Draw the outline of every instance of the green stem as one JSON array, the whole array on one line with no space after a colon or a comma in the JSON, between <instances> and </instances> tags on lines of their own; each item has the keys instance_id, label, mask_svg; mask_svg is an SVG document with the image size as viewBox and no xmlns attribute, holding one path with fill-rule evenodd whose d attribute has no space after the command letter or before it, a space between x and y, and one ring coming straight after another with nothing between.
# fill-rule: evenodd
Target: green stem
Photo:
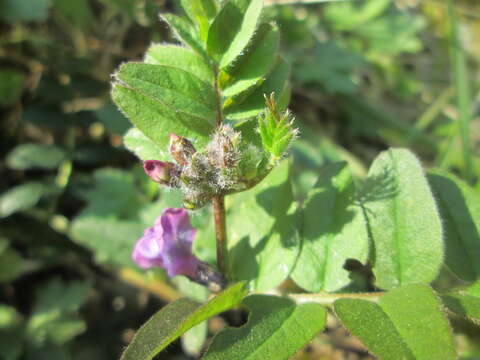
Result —
<instances>
[{"instance_id":1,"label":"green stem","mask_svg":"<svg viewBox=\"0 0 480 360\"><path fill-rule=\"evenodd\" d=\"M358 299L367 300L375 302L378 302L381 297L386 294L383 292L374 292L372 293L340 293L334 294L326 293L304 294L288 294L287 296L299 304L303 303L310 302L318 303L324 305L332 305L336 300L348 298L349 299Z\"/></svg>"}]
</instances>

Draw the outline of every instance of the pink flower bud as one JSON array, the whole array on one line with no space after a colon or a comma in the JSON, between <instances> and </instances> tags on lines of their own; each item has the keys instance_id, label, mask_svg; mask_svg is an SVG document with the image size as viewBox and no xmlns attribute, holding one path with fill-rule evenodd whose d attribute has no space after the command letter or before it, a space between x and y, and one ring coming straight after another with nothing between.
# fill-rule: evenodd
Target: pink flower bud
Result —
<instances>
[{"instance_id":1,"label":"pink flower bud","mask_svg":"<svg viewBox=\"0 0 480 360\"><path fill-rule=\"evenodd\" d=\"M156 160L148 160L144 162L144 169L147 175L154 181L163 184L170 184L171 178L171 174L172 170L175 165L170 162L164 162Z\"/></svg>"}]
</instances>

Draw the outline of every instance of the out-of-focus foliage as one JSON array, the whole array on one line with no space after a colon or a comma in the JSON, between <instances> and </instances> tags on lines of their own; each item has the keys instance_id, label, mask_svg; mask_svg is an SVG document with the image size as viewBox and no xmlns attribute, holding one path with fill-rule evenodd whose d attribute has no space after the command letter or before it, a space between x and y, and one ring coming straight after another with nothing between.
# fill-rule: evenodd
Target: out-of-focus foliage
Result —
<instances>
[{"instance_id":1,"label":"out-of-focus foliage","mask_svg":"<svg viewBox=\"0 0 480 360\"><path fill-rule=\"evenodd\" d=\"M160 270L139 274L129 258L132 245L165 206L179 206L178 194L161 192L145 178L137 160L124 149L121 138L131 125L110 101L109 76L120 63L141 58L152 42L158 43L149 50L146 62L164 64L169 60L156 57L155 46L175 39L157 13L181 13L177 1L153 0L0 0L0 148L2 152L0 186L0 359L116 359L136 328L164 303L176 299L186 288L167 281ZM480 99L479 59L480 7L474 0L455 1L450 15L444 1L370 0L284 5L270 5L262 15L273 23L260 29L250 47L251 55L245 65L227 68L237 48L221 59L226 68L225 90L233 99L254 84L261 85L261 92L270 93L275 81L281 82L291 73L292 83L283 95L285 100L291 91L291 107L302 135L293 148L293 199L303 201L311 191L326 192L336 184L316 184L320 167L343 159L349 163L353 181L364 178L371 160L389 146L411 147L425 163L443 169L428 176L441 214L445 214L443 187L458 181L467 201L454 208L476 208L470 201L478 194ZM469 288L444 295L446 305L460 316L452 321L462 358L480 357L479 338L464 318L477 318L473 304L478 304L478 296ZM436 287L462 283L456 277L471 280L479 272L464 250L447 246L447 264L461 263L465 266L453 275L447 268L436 281ZM304 278L305 289L338 289L344 285L361 292L368 282L369 267L360 264L346 269L336 282L315 283ZM192 223L200 229L194 249L203 260L212 260L215 253L208 208L193 216ZM297 254L276 254L270 259L255 258L239 237L235 246L236 262L243 262L245 271L237 276L248 280L254 263L287 261L289 268ZM349 338L331 324L330 338L325 334L311 346L310 354L296 354L298 360L333 355L331 343L339 344ZM124 143L142 159L158 156L160 149L140 134L130 129ZM255 62L256 49L273 52L278 45L292 65L291 72L284 62L265 61L249 72L248 61ZM469 122L470 166L467 170L458 121ZM244 119L254 113L233 102L224 109L229 120ZM242 193L231 201L236 222L244 221ZM206 336L206 327L189 337L197 354ZM208 40L212 53L231 45L220 37ZM456 213L449 214L446 233L463 226ZM275 207L268 194L259 194L249 200L262 207L262 200ZM284 276L263 274L258 288ZM172 359L183 352L177 343L164 356ZM364 348L357 344L350 355L366 359ZM469 187L443 172L455 172L474 186ZM217 318L208 325L213 332L223 320ZM262 110L264 103L248 104L248 109ZM284 221L294 221L292 212L283 211ZM458 35L452 37L451 20L454 16ZM269 217L260 225L274 228ZM269 48L257 48L257 41L267 43ZM478 251L478 246L465 242L465 247ZM357 333L367 343L371 334ZM264 73L274 74L260 84ZM470 236L458 230L458 238ZM189 348L188 337L184 338L185 349ZM173 46L171 51L186 51ZM396 322L386 310L390 322ZM176 25L180 35L182 23ZM167 18L172 25L176 18Z\"/></svg>"}]
</instances>

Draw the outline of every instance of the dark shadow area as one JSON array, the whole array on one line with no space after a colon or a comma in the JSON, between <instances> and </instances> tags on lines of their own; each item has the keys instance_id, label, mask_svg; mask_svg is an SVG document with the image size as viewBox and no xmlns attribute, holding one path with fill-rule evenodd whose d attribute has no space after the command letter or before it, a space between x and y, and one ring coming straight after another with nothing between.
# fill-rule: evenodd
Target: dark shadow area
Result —
<instances>
[{"instance_id":1,"label":"dark shadow area","mask_svg":"<svg viewBox=\"0 0 480 360\"><path fill-rule=\"evenodd\" d=\"M373 176L369 176L365 181L361 187L357 194L357 201L363 204L387 199L393 197L397 195L399 191L398 186L393 169L390 167L385 167L381 173Z\"/></svg>"},{"instance_id":2,"label":"dark shadow area","mask_svg":"<svg viewBox=\"0 0 480 360\"><path fill-rule=\"evenodd\" d=\"M428 179L432 187L439 209L443 222L445 245L445 262L449 269L462 279L468 281L473 281L478 278L480 271L480 237L470 211L467 206L465 196L454 181L447 177L435 174L429 174Z\"/></svg>"}]
</instances>

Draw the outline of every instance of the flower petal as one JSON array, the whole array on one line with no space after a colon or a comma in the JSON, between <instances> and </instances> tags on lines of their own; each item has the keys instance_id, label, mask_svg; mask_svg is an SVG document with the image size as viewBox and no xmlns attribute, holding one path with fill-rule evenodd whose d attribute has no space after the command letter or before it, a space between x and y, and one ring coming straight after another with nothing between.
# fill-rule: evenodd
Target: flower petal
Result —
<instances>
[{"instance_id":1,"label":"flower petal","mask_svg":"<svg viewBox=\"0 0 480 360\"><path fill-rule=\"evenodd\" d=\"M161 232L159 233L154 227L150 227L145 230L144 236L138 240L135 246L132 254L132 258L140 267L145 268L149 268L155 266L163 267L164 265L162 252L163 248L163 242L161 236Z\"/></svg>"}]
</instances>

